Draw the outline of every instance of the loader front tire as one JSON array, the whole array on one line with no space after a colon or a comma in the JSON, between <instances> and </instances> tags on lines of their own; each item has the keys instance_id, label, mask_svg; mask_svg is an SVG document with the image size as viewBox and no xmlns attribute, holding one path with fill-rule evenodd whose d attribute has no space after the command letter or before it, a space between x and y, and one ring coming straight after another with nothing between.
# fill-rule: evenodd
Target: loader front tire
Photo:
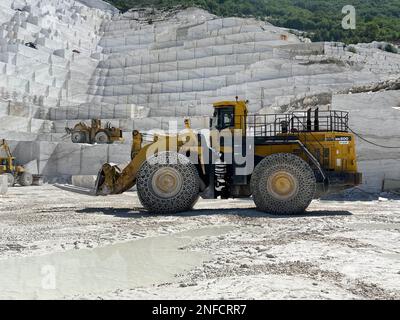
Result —
<instances>
[{"instance_id":1,"label":"loader front tire","mask_svg":"<svg viewBox=\"0 0 400 320\"><path fill-rule=\"evenodd\" d=\"M84 143L86 142L85 135L83 132L73 132L71 136L71 141L74 143Z\"/></svg>"},{"instance_id":2,"label":"loader front tire","mask_svg":"<svg viewBox=\"0 0 400 320\"><path fill-rule=\"evenodd\" d=\"M143 163L139 171L137 181L137 188L139 199L143 206L149 211L153 213L164 214L171 214L191 210L199 198L200 186L200 179L196 167L183 155L173 152L162 152L151 157Z\"/></svg>"},{"instance_id":3,"label":"loader front tire","mask_svg":"<svg viewBox=\"0 0 400 320\"><path fill-rule=\"evenodd\" d=\"M95 142L98 144L107 144L109 143L109 139L108 135L104 132L98 132L95 136Z\"/></svg>"},{"instance_id":4,"label":"loader front tire","mask_svg":"<svg viewBox=\"0 0 400 320\"><path fill-rule=\"evenodd\" d=\"M287 215L300 214L304 212L311 202L316 191L316 180L314 172L309 165L302 159L296 155L284 153L274 154L263 159L256 167L252 175L251 182L251 187L254 201L258 210L277 215Z\"/></svg>"}]
</instances>

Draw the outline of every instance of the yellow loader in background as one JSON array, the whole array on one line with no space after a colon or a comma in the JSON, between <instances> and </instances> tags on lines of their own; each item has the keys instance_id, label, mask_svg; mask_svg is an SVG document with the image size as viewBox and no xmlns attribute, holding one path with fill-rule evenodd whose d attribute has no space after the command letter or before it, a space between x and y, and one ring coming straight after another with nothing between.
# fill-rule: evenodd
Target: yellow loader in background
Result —
<instances>
[{"instance_id":1,"label":"yellow loader in background","mask_svg":"<svg viewBox=\"0 0 400 320\"><path fill-rule=\"evenodd\" d=\"M33 184L34 178L32 174L26 171L26 169L22 166L18 166L15 164L16 160L13 156L11 152L10 148L6 141L3 138L0 142L0 151L4 150L6 157L0 157L0 175L6 175L8 179L8 185L11 187L17 183L23 186L30 186Z\"/></svg>"},{"instance_id":2,"label":"yellow loader in background","mask_svg":"<svg viewBox=\"0 0 400 320\"><path fill-rule=\"evenodd\" d=\"M93 143L102 144L111 144L115 142L123 141L123 131L119 128L112 127L110 123L106 123L105 128L102 127L101 120L97 119L91 119L91 126L88 126L85 122L81 122L75 125L74 128L65 128L67 135L71 135L71 141L74 143L80 143L95 144Z\"/></svg>"}]
</instances>

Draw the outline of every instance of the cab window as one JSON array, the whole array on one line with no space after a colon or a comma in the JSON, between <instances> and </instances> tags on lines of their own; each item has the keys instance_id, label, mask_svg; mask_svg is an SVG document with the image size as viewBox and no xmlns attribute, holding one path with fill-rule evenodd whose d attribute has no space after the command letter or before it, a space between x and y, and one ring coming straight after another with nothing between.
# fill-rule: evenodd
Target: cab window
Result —
<instances>
[{"instance_id":1,"label":"cab window","mask_svg":"<svg viewBox=\"0 0 400 320\"><path fill-rule=\"evenodd\" d=\"M215 110L214 115L214 116L216 120L217 126L216 126L218 130L222 130L228 128L234 127L234 111L233 107L228 107L224 108L219 108Z\"/></svg>"}]
</instances>

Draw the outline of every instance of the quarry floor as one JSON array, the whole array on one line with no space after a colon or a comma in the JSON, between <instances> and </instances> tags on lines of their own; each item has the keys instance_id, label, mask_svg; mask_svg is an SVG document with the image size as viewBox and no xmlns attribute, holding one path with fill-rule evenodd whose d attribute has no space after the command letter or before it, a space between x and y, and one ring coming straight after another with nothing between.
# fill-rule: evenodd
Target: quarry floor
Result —
<instances>
[{"instance_id":1,"label":"quarry floor","mask_svg":"<svg viewBox=\"0 0 400 320\"><path fill-rule=\"evenodd\" d=\"M6 196L0 196L0 299L10 298L61 299L245 299L400 299L400 200L383 198L371 201L314 201L304 216L273 216L255 211L252 200L200 200L192 212L165 216L153 215L143 210L134 192L108 197L93 197L70 193L50 185L38 187L11 188Z\"/></svg>"}]
</instances>

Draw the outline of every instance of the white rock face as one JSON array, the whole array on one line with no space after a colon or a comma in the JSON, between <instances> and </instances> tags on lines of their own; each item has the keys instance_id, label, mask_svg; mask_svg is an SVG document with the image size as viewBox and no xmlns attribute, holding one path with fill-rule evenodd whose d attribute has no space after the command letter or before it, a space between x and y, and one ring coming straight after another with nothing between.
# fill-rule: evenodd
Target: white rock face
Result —
<instances>
[{"instance_id":1,"label":"white rock face","mask_svg":"<svg viewBox=\"0 0 400 320\"><path fill-rule=\"evenodd\" d=\"M369 143L357 137L357 152L359 164L359 169L364 175L364 187L366 191L373 192L380 191L384 179L400 179L400 91L386 91L375 93L366 93L347 95L336 95L333 97L332 108L339 110L348 111L350 114L350 127L363 138L373 143Z\"/></svg>"},{"instance_id":2,"label":"white rock face","mask_svg":"<svg viewBox=\"0 0 400 320\"><path fill-rule=\"evenodd\" d=\"M116 157L123 162L129 159L129 145L89 146L72 145L64 135L64 126L72 126L79 121L100 118L122 128L128 145L133 128L145 131L157 128L167 129L169 121L176 120L182 129L184 117L190 116L193 128L207 127L212 102L238 97L249 100L250 112L279 112L283 106L312 95L329 94L398 77L400 73L400 56L382 51L373 46L363 45L355 46L357 53L351 53L338 43L309 43L285 30L254 19L220 18L196 8L183 10L159 11L148 9L132 10L122 15L107 3L97 0L25 0L1 0L0 8L0 136L12 141L18 157L26 162L37 159L40 173L49 176L91 175L96 173L102 163Z\"/></svg>"}]
</instances>

